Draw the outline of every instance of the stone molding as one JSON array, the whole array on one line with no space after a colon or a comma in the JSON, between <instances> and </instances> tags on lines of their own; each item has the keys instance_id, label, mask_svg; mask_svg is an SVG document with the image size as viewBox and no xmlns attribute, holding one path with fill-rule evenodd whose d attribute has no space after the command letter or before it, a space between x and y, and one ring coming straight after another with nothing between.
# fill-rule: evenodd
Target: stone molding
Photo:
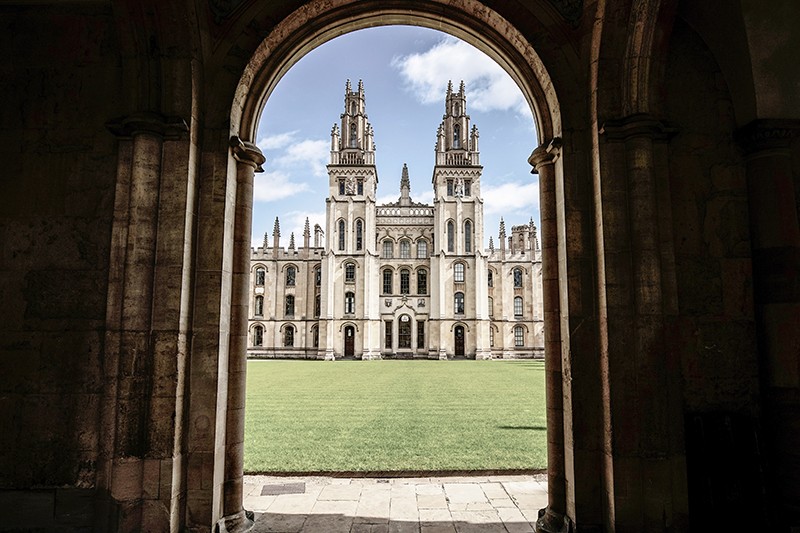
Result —
<instances>
[{"instance_id":1,"label":"stone molding","mask_svg":"<svg viewBox=\"0 0 800 533\"><path fill-rule=\"evenodd\" d=\"M554 164L560 155L562 144L562 140L560 137L556 137L548 142L544 143L535 149L528 158L528 163L532 166L531 174L538 174L541 167L545 165Z\"/></svg>"},{"instance_id":2,"label":"stone molding","mask_svg":"<svg viewBox=\"0 0 800 533\"><path fill-rule=\"evenodd\" d=\"M659 120L647 113L637 113L620 119L607 120L601 127L599 133L603 136L610 142L623 142L631 138L638 137L648 137L655 141L666 142L677 133L677 129L664 121Z\"/></svg>"},{"instance_id":3,"label":"stone molding","mask_svg":"<svg viewBox=\"0 0 800 533\"><path fill-rule=\"evenodd\" d=\"M262 166L266 159L261 150L253 143L248 141L244 141L237 136L233 135L230 139L229 143L232 149L234 159L239 162L251 165L257 173L265 172Z\"/></svg>"},{"instance_id":4,"label":"stone molding","mask_svg":"<svg viewBox=\"0 0 800 533\"><path fill-rule=\"evenodd\" d=\"M188 132L188 127L186 121L179 117L165 117L157 113L149 112L139 112L126 116L113 119L106 123L106 128L114 135L121 138L129 138L141 133L148 133L172 140L184 137Z\"/></svg>"},{"instance_id":5,"label":"stone molding","mask_svg":"<svg viewBox=\"0 0 800 533\"><path fill-rule=\"evenodd\" d=\"M792 119L755 119L735 132L736 139L747 155L770 149L787 149L794 138L800 136L800 120Z\"/></svg>"}]
</instances>

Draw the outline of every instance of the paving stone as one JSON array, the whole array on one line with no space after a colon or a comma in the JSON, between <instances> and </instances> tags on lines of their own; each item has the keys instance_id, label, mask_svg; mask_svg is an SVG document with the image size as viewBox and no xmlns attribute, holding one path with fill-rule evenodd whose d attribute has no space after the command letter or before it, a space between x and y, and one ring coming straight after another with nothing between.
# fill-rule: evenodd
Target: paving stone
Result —
<instances>
[{"instance_id":1,"label":"paving stone","mask_svg":"<svg viewBox=\"0 0 800 533\"><path fill-rule=\"evenodd\" d=\"M421 527L421 533L456 533L455 527L452 523L430 524L426 524L422 523L420 527Z\"/></svg>"},{"instance_id":2,"label":"paving stone","mask_svg":"<svg viewBox=\"0 0 800 533\"><path fill-rule=\"evenodd\" d=\"M496 510L482 510L478 511L454 511L450 513L455 523L462 522L473 524L501 524L500 518Z\"/></svg>"},{"instance_id":3,"label":"paving stone","mask_svg":"<svg viewBox=\"0 0 800 533\"><path fill-rule=\"evenodd\" d=\"M380 524L358 523L355 520L349 533L388 533L388 527L389 529L388 521L384 524Z\"/></svg>"},{"instance_id":4,"label":"paving stone","mask_svg":"<svg viewBox=\"0 0 800 533\"><path fill-rule=\"evenodd\" d=\"M377 519L389 519L390 503L390 498L389 491L371 492L363 492L357 506L356 512L356 516L361 517L371 517Z\"/></svg>"},{"instance_id":5,"label":"paving stone","mask_svg":"<svg viewBox=\"0 0 800 533\"><path fill-rule=\"evenodd\" d=\"M534 494L522 494L514 495L513 498L519 508L524 509L537 510L546 507L548 502L548 497L546 493L539 492Z\"/></svg>"},{"instance_id":6,"label":"paving stone","mask_svg":"<svg viewBox=\"0 0 800 533\"><path fill-rule=\"evenodd\" d=\"M440 523L452 523L452 517L450 511L446 509L419 509L419 520L422 525Z\"/></svg>"},{"instance_id":7,"label":"paving stone","mask_svg":"<svg viewBox=\"0 0 800 533\"><path fill-rule=\"evenodd\" d=\"M507 507L515 508L517 507L514 501L508 497L503 498L491 499L490 500L491 505L495 508L509 508Z\"/></svg>"},{"instance_id":8,"label":"paving stone","mask_svg":"<svg viewBox=\"0 0 800 533\"><path fill-rule=\"evenodd\" d=\"M345 533L350 533L353 522L352 516L333 515L325 514L313 514L306 519L303 530L304 532Z\"/></svg>"},{"instance_id":9,"label":"paving stone","mask_svg":"<svg viewBox=\"0 0 800 533\"><path fill-rule=\"evenodd\" d=\"M509 494L520 493L534 493L539 492L543 489L540 484L533 480L527 480L523 481L514 481L501 483Z\"/></svg>"},{"instance_id":10,"label":"paving stone","mask_svg":"<svg viewBox=\"0 0 800 533\"><path fill-rule=\"evenodd\" d=\"M440 493L438 494L417 494L417 505L419 509L447 509L447 502L444 493Z\"/></svg>"},{"instance_id":11,"label":"paving stone","mask_svg":"<svg viewBox=\"0 0 800 533\"><path fill-rule=\"evenodd\" d=\"M491 499L500 498L507 498L508 495L506 491L503 487L501 483L491 482L489 483L481 483L480 486L487 498Z\"/></svg>"},{"instance_id":12,"label":"paving stone","mask_svg":"<svg viewBox=\"0 0 800 533\"><path fill-rule=\"evenodd\" d=\"M510 533L530 533L534 531L534 529L524 515L517 508L502 508L497 510L500 518Z\"/></svg>"},{"instance_id":13,"label":"paving stone","mask_svg":"<svg viewBox=\"0 0 800 533\"><path fill-rule=\"evenodd\" d=\"M444 488L448 501L452 503L467 503L488 502L488 501L483 491L478 483L459 483L455 484L444 484Z\"/></svg>"},{"instance_id":14,"label":"paving stone","mask_svg":"<svg viewBox=\"0 0 800 533\"><path fill-rule=\"evenodd\" d=\"M350 517L354 517L356 513L357 501L336 500L320 500L318 499L314 505L312 512L314 515L323 514L337 514Z\"/></svg>"},{"instance_id":15,"label":"paving stone","mask_svg":"<svg viewBox=\"0 0 800 533\"><path fill-rule=\"evenodd\" d=\"M415 522L407 521L393 521L395 520L389 522L388 529L388 533L419 533L420 529L419 523Z\"/></svg>"},{"instance_id":16,"label":"paving stone","mask_svg":"<svg viewBox=\"0 0 800 533\"><path fill-rule=\"evenodd\" d=\"M409 498L407 497L392 497L390 504L390 519L393 521L407 521L418 522L419 516L416 499L416 497Z\"/></svg>"},{"instance_id":17,"label":"paving stone","mask_svg":"<svg viewBox=\"0 0 800 533\"><path fill-rule=\"evenodd\" d=\"M269 484L263 486L260 493L262 496L292 494L305 494L305 482L293 482L291 483Z\"/></svg>"},{"instance_id":18,"label":"paving stone","mask_svg":"<svg viewBox=\"0 0 800 533\"><path fill-rule=\"evenodd\" d=\"M270 508L270 513L301 514L310 514L316 501L316 497L307 495L282 495L276 497Z\"/></svg>"},{"instance_id":19,"label":"paving stone","mask_svg":"<svg viewBox=\"0 0 800 533\"><path fill-rule=\"evenodd\" d=\"M458 503L449 502L448 507L450 511L463 511L467 510L467 503Z\"/></svg>"},{"instance_id":20,"label":"paving stone","mask_svg":"<svg viewBox=\"0 0 800 533\"><path fill-rule=\"evenodd\" d=\"M418 495L432 495L443 494L444 492L443 486L440 484L425 483L416 485L415 490Z\"/></svg>"},{"instance_id":21,"label":"paving stone","mask_svg":"<svg viewBox=\"0 0 800 533\"><path fill-rule=\"evenodd\" d=\"M495 508L488 502L480 502L468 503L466 510L470 511L491 510Z\"/></svg>"},{"instance_id":22,"label":"paving stone","mask_svg":"<svg viewBox=\"0 0 800 533\"><path fill-rule=\"evenodd\" d=\"M244 498L244 508L256 512L260 511L261 512L267 511L271 504L276 500L277 496L260 496L257 495Z\"/></svg>"},{"instance_id":23,"label":"paving stone","mask_svg":"<svg viewBox=\"0 0 800 533\"><path fill-rule=\"evenodd\" d=\"M270 533L274 532L287 533L300 533L303 529L306 516L301 514L297 515L287 514L278 515L270 513L265 513L256 520L252 533Z\"/></svg>"},{"instance_id":24,"label":"paving stone","mask_svg":"<svg viewBox=\"0 0 800 533\"><path fill-rule=\"evenodd\" d=\"M330 485L323 488L318 497L319 500L359 501L362 489L362 487L359 483L358 485Z\"/></svg>"}]
</instances>

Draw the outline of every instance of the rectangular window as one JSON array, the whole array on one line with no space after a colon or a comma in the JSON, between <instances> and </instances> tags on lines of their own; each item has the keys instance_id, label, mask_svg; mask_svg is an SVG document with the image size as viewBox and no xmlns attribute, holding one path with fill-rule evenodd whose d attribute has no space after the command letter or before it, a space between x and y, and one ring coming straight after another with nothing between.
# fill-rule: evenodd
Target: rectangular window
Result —
<instances>
[{"instance_id":1,"label":"rectangular window","mask_svg":"<svg viewBox=\"0 0 800 533\"><path fill-rule=\"evenodd\" d=\"M464 180L464 196L471 196L471 180Z\"/></svg>"},{"instance_id":2,"label":"rectangular window","mask_svg":"<svg viewBox=\"0 0 800 533\"><path fill-rule=\"evenodd\" d=\"M518 326L514 330L515 347L520 347L524 346L524 333L523 328Z\"/></svg>"},{"instance_id":3,"label":"rectangular window","mask_svg":"<svg viewBox=\"0 0 800 533\"><path fill-rule=\"evenodd\" d=\"M419 240L417 243L417 259L423 259L428 257L428 252L427 241L423 240Z\"/></svg>"},{"instance_id":4,"label":"rectangular window","mask_svg":"<svg viewBox=\"0 0 800 533\"><path fill-rule=\"evenodd\" d=\"M494 330L491 326L489 332L490 347L494 347Z\"/></svg>"},{"instance_id":5,"label":"rectangular window","mask_svg":"<svg viewBox=\"0 0 800 533\"><path fill-rule=\"evenodd\" d=\"M515 297L514 300L514 313L515 317L522 317L523 315L523 299L520 297Z\"/></svg>"},{"instance_id":6,"label":"rectangular window","mask_svg":"<svg viewBox=\"0 0 800 533\"><path fill-rule=\"evenodd\" d=\"M417 321L417 349L426 349L425 338L425 321Z\"/></svg>"},{"instance_id":7,"label":"rectangular window","mask_svg":"<svg viewBox=\"0 0 800 533\"><path fill-rule=\"evenodd\" d=\"M345 193L345 180L343 179L339 179L338 183L338 187L339 195L344 195Z\"/></svg>"},{"instance_id":8,"label":"rectangular window","mask_svg":"<svg viewBox=\"0 0 800 533\"><path fill-rule=\"evenodd\" d=\"M456 263L454 266L454 282L459 283L464 283L464 263Z\"/></svg>"},{"instance_id":9,"label":"rectangular window","mask_svg":"<svg viewBox=\"0 0 800 533\"><path fill-rule=\"evenodd\" d=\"M392 321L385 321L385 349L390 350L393 348L392 329Z\"/></svg>"},{"instance_id":10,"label":"rectangular window","mask_svg":"<svg viewBox=\"0 0 800 533\"><path fill-rule=\"evenodd\" d=\"M410 294L410 272L407 270L402 270L400 276L401 285L400 288L400 294Z\"/></svg>"},{"instance_id":11,"label":"rectangular window","mask_svg":"<svg viewBox=\"0 0 800 533\"><path fill-rule=\"evenodd\" d=\"M412 323L408 315L404 315L400 317L398 325L398 348L411 349L411 325Z\"/></svg>"},{"instance_id":12,"label":"rectangular window","mask_svg":"<svg viewBox=\"0 0 800 533\"><path fill-rule=\"evenodd\" d=\"M447 180L447 196L453 196L454 193L453 180Z\"/></svg>"},{"instance_id":13,"label":"rectangular window","mask_svg":"<svg viewBox=\"0 0 800 533\"><path fill-rule=\"evenodd\" d=\"M422 295L427 295L427 270L418 270L417 273L417 294Z\"/></svg>"},{"instance_id":14,"label":"rectangular window","mask_svg":"<svg viewBox=\"0 0 800 533\"><path fill-rule=\"evenodd\" d=\"M386 269L388 270L383 271L383 294L392 294L393 290L392 284L393 271Z\"/></svg>"},{"instance_id":15,"label":"rectangular window","mask_svg":"<svg viewBox=\"0 0 800 533\"><path fill-rule=\"evenodd\" d=\"M363 195L364 185L363 179L361 178L360 177L357 181L357 195Z\"/></svg>"},{"instance_id":16,"label":"rectangular window","mask_svg":"<svg viewBox=\"0 0 800 533\"><path fill-rule=\"evenodd\" d=\"M383 258L392 258L393 256L393 242L390 240L386 240L384 241L383 242Z\"/></svg>"}]
</instances>

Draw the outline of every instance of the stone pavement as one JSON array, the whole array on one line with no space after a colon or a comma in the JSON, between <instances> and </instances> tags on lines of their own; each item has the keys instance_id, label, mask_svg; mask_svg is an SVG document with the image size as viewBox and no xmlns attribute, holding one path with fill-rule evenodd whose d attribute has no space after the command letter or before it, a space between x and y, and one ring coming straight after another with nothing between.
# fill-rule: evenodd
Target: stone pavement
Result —
<instances>
[{"instance_id":1,"label":"stone pavement","mask_svg":"<svg viewBox=\"0 0 800 533\"><path fill-rule=\"evenodd\" d=\"M317 533L513 533L533 532L538 510L547 505L546 474L529 475L423 478L352 478L245 476L245 509L254 511L256 519L254 532Z\"/></svg>"}]
</instances>

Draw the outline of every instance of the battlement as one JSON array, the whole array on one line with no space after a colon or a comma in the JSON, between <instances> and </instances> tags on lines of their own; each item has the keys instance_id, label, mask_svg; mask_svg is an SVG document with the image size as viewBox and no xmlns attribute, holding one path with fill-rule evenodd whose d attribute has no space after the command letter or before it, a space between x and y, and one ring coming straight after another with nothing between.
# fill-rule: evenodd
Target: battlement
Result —
<instances>
[{"instance_id":1,"label":"battlement","mask_svg":"<svg viewBox=\"0 0 800 533\"><path fill-rule=\"evenodd\" d=\"M290 259L317 258L321 259L325 249L321 247L312 247L308 248L308 253L306 253L306 248L302 247L294 249L287 249L282 247L277 249L277 257L273 247L265 247L251 248L251 259L272 260L279 259Z\"/></svg>"}]
</instances>

